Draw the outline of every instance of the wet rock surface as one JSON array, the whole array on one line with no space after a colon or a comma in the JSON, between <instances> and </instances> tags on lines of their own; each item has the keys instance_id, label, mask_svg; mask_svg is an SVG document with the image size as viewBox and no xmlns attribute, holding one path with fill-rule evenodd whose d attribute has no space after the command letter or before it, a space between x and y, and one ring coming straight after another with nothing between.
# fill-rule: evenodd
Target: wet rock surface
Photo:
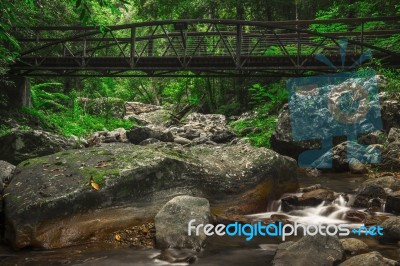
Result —
<instances>
[{"instance_id":1,"label":"wet rock surface","mask_svg":"<svg viewBox=\"0 0 400 266\"><path fill-rule=\"evenodd\" d=\"M279 245L272 264L278 266L305 266L336 265L344 259L345 252L339 240L336 236L323 236L318 234L314 236L305 236L296 242L287 242Z\"/></svg>"},{"instance_id":2,"label":"wet rock surface","mask_svg":"<svg viewBox=\"0 0 400 266\"><path fill-rule=\"evenodd\" d=\"M185 248L197 250L201 250L207 237L204 232L204 230L200 230L198 236L195 230L188 232L188 225L190 221L195 220L191 223L194 227L200 224L206 225L211 223L210 205L207 199L203 198L187 196L177 196L165 204L155 217L156 235L156 247L160 249L175 248Z\"/></svg>"},{"instance_id":3,"label":"wet rock surface","mask_svg":"<svg viewBox=\"0 0 400 266\"><path fill-rule=\"evenodd\" d=\"M265 211L270 200L280 197L283 193L296 191L298 187L295 161L267 149L251 147L245 144L239 145L219 145L215 146L201 145L188 148L172 143L159 143L142 146L119 143L108 143L100 146L81 150L69 150L52 155L28 160L18 165L12 182L4 192L9 194L5 203L6 225L6 239L15 249L30 246L45 248L54 248L107 238L111 232L153 221L156 214L166 202L176 196L184 194L208 199L213 214L241 214L261 212Z\"/></svg>"},{"instance_id":4,"label":"wet rock surface","mask_svg":"<svg viewBox=\"0 0 400 266\"><path fill-rule=\"evenodd\" d=\"M391 217L387 219L380 225L383 229L384 234L380 238L381 241L385 243L395 243L400 240L400 217Z\"/></svg>"},{"instance_id":5,"label":"wet rock surface","mask_svg":"<svg viewBox=\"0 0 400 266\"><path fill-rule=\"evenodd\" d=\"M365 254L358 255L351 258L340 264L338 265L343 266L395 266L399 265L399 263L393 260L388 259L383 257L379 252L374 251L369 253Z\"/></svg>"},{"instance_id":6,"label":"wet rock surface","mask_svg":"<svg viewBox=\"0 0 400 266\"><path fill-rule=\"evenodd\" d=\"M365 243L361 240L354 238L344 238L346 239L341 239L340 242L342 245L347 255L356 255L368 252L369 249L367 244Z\"/></svg>"}]
</instances>

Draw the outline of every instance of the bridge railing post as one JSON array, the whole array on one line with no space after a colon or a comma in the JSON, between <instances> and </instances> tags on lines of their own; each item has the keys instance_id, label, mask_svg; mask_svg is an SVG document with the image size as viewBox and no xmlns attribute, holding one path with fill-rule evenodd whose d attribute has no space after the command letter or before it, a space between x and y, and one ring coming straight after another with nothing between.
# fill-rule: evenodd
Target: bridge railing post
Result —
<instances>
[{"instance_id":1,"label":"bridge railing post","mask_svg":"<svg viewBox=\"0 0 400 266\"><path fill-rule=\"evenodd\" d=\"M243 26L240 24L239 23L236 27L236 68L240 68L241 66L241 49L242 45L243 31Z\"/></svg>"},{"instance_id":2,"label":"bridge railing post","mask_svg":"<svg viewBox=\"0 0 400 266\"><path fill-rule=\"evenodd\" d=\"M135 65L134 56L135 58L135 52L136 31L136 27L131 27L131 31L130 48L130 65L132 69Z\"/></svg>"}]
</instances>

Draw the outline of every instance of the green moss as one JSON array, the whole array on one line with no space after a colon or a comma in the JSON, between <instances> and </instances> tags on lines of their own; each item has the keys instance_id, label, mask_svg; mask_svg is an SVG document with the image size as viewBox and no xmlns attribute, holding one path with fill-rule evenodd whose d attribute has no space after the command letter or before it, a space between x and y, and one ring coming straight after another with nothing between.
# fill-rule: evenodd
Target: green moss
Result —
<instances>
[{"instance_id":1,"label":"green moss","mask_svg":"<svg viewBox=\"0 0 400 266\"><path fill-rule=\"evenodd\" d=\"M110 169L101 169L93 167L86 167L84 168L79 170L80 172L88 182L89 182L91 178L94 182L100 185L104 185L105 181L105 177L110 177L110 178L119 176L119 169L114 169L116 168Z\"/></svg>"}]
</instances>

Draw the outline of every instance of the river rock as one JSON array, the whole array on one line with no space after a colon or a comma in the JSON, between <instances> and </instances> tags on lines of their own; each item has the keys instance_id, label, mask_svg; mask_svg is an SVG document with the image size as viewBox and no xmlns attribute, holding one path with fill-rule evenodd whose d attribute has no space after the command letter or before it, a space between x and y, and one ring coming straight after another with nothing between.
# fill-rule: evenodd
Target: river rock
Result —
<instances>
[{"instance_id":1,"label":"river rock","mask_svg":"<svg viewBox=\"0 0 400 266\"><path fill-rule=\"evenodd\" d=\"M353 207L361 207L359 208L372 207L370 206L374 199L382 199L382 200L386 199L386 193L384 189L380 186L372 184L370 184L365 186L360 189L359 190L355 198L353 205Z\"/></svg>"},{"instance_id":2,"label":"river rock","mask_svg":"<svg viewBox=\"0 0 400 266\"><path fill-rule=\"evenodd\" d=\"M362 241L358 239L354 238L344 238L346 239L341 239L340 242L342 245L345 251L348 255L356 255L368 252L368 245Z\"/></svg>"},{"instance_id":3,"label":"river rock","mask_svg":"<svg viewBox=\"0 0 400 266\"><path fill-rule=\"evenodd\" d=\"M17 164L28 159L51 154L64 150L77 148L81 148L84 146L74 138L67 138L51 133L39 130L35 130L23 131L17 130L0 137L0 160L3 160L13 164Z\"/></svg>"},{"instance_id":4,"label":"river rock","mask_svg":"<svg viewBox=\"0 0 400 266\"><path fill-rule=\"evenodd\" d=\"M143 113L147 113L154 112L154 111L162 109L162 107L160 106L138 102L125 102L125 109L126 115L130 115L132 114L139 115Z\"/></svg>"},{"instance_id":5,"label":"river rock","mask_svg":"<svg viewBox=\"0 0 400 266\"><path fill-rule=\"evenodd\" d=\"M378 252L374 251L369 253L359 255L352 257L349 259L338 265L341 266L397 266L398 264L396 261L385 258Z\"/></svg>"},{"instance_id":6,"label":"river rock","mask_svg":"<svg viewBox=\"0 0 400 266\"><path fill-rule=\"evenodd\" d=\"M393 143L389 143L385 149L382 154L382 158L380 166L382 170L396 171L400 170L400 142L391 142Z\"/></svg>"},{"instance_id":7,"label":"river rock","mask_svg":"<svg viewBox=\"0 0 400 266\"><path fill-rule=\"evenodd\" d=\"M391 217L387 219L380 225L383 229L383 236L379 237L381 241L386 242L395 243L400 240L400 217Z\"/></svg>"},{"instance_id":8,"label":"river rock","mask_svg":"<svg viewBox=\"0 0 400 266\"><path fill-rule=\"evenodd\" d=\"M1 192L5 184L8 184L11 180L12 178L16 167L13 165L5 161L0 160L0 192Z\"/></svg>"},{"instance_id":9,"label":"river rock","mask_svg":"<svg viewBox=\"0 0 400 266\"><path fill-rule=\"evenodd\" d=\"M126 130L123 128L117 128L117 129L110 131L99 131L92 134L88 139L88 146L92 146L97 145L101 143L123 142L125 142L129 141L128 140L126 134Z\"/></svg>"},{"instance_id":10,"label":"river rock","mask_svg":"<svg viewBox=\"0 0 400 266\"><path fill-rule=\"evenodd\" d=\"M363 190L366 187L371 185L378 186L379 186L385 189L389 189L395 191L400 190L400 179L397 178L393 176L384 176L382 177L376 178L367 180L361 185L359 190Z\"/></svg>"},{"instance_id":11,"label":"river rock","mask_svg":"<svg viewBox=\"0 0 400 266\"><path fill-rule=\"evenodd\" d=\"M397 100L386 100L382 102L381 103L381 114L383 125L384 128L386 132L389 132L391 128L395 127L396 128L400 128L400 102Z\"/></svg>"},{"instance_id":12,"label":"river rock","mask_svg":"<svg viewBox=\"0 0 400 266\"><path fill-rule=\"evenodd\" d=\"M196 230L192 230L189 236L188 227L188 223L192 220L196 220L191 224L194 226L201 224L205 225L211 223L210 209L210 205L207 199L203 198L187 196L177 196L165 204L155 217L156 237L156 247L160 249L175 248L190 248L195 250L199 250L203 247L204 243L207 238L203 230L199 230L199 235L196 235Z\"/></svg>"},{"instance_id":13,"label":"river rock","mask_svg":"<svg viewBox=\"0 0 400 266\"><path fill-rule=\"evenodd\" d=\"M387 196L385 207L385 212L397 214L400 214L400 189L399 191L392 193Z\"/></svg>"},{"instance_id":14,"label":"river rock","mask_svg":"<svg viewBox=\"0 0 400 266\"><path fill-rule=\"evenodd\" d=\"M286 243L280 244L273 260L272 264L278 266L309 266L332 265L337 265L337 263L343 260L345 252L339 240L336 236L323 236L318 234L314 236L305 236L295 243Z\"/></svg>"},{"instance_id":15,"label":"river rock","mask_svg":"<svg viewBox=\"0 0 400 266\"><path fill-rule=\"evenodd\" d=\"M264 148L254 148L249 145L228 145L183 147L179 145L160 143L143 146L118 143L106 143L102 145L81 150L70 150L48 156L27 160L18 166L13 180L4 192L9 194L5 201L6 227L5 233L7 241L15 248L31 247L48 248L57 248L102 239L112 232L153 221L156 214L166 202L179 195L203 197L209 200L213 215L227 215L265 212L271 200L279 198L283 193L294 192L298 189L295 161Z\"/></svg>"},{"instance_id":16,"label":"river rock","mask_svg":"<svg viewBox=\"0 0 400 266\"><path fill-rule=\"evenodd\" d=\"M153 258L154 259L165 261L169 263L179 263L190 264L194 263L197 259L196 253L197 252L190 249L174 249L170 248L170 249L163 250L161 253Z\"/></svg>"},{"instance_id":17,"label":"river rock","mask_svg":"<svg viewBox=\"0 0 400 266\"><path fill-rule=\"evenodd\" d=\"M362 223L367 219L368 215L365 213L360 211L354 210L348 210L343 218L348 221L354 223Z\"/></svg>"},{"instance_id":18,"label":"river rock","mask_svg":"<svg viewBox=\"0 0 400 266\"><path fill-rule=\"evenodd\" d=\"M371 132L366 134L362 134L358 139L358 143L364 145L379 144L383 144L386 138L383 132L383 131L378 130L378 131Z\"/></svg>"},{"instance_id":19,"label":"river rock","mask_svg":"<svg viewBox=\"0 0 400 266\"><path fill-rule=\"evenodd\" d=\"M391 128L388 134L387 140L389 143L394 142L400 142L400 128Z\"/></svg>"},{"instance_id":20,"label":"river rock","mask_svg":"<svg viewBox=\"0 0 400 266\"><path fill-rule=\"evenodd\" d=\"M131 143L135 144L139 144L143 141L150 138L155 139L157 139L163 142L173 142L174 138L171 132L164 132L159 130L155 130L145 126L135 126L130 129L130 130L126 132L127 137Z\"/></svg>"},{"instance_id":21,"label":"river rock","mask_svg":"<svg viewBox=\"0 0 400 266\"><path fill-rule=\"evenodd\" d=\"M337 172L341 172L350 170L349 161L352 161L352 168L354 172L360 173L365 173L366 171L365 165L359 161L361 160L367 162L374 161L378 162L380 154L378 148L374 145L370 145L366 147L357 143L347 141L339 144L334 147L327 152L319 158L313 162L314 166L317 168L327 168L326 166L331 162L333 170ZM349 154L347 146L352 145L353 149Z\"/></svg>"},{"instance_id":22,"label":"river rock","mask_svg":"<svg viewBox=\"0 0 400 266\"><path fill-rule=\"evenodd\" d=\"M174 142L182 145L188 145L192 143L190 140L183 137L176 136L175 138L174 136Z\"/></svg>"},{"instance_id":23,"label":"river rock","mask_svg":"<svg viewBox=\"0 0 400 266\"><path fill-rule=\"evenodd\" d=\"M299 207L313 206L317 206L321 204L322 202L327 201L331 201L335 200L334 192L330 190L322 188L312 190L303 194L301 197L293 196L289 196L281 199L281 204L282 210L287 212L292 210L299 209Z\"/></svg>"},{"instance_id":24,"label":"river rock","mask_svg":"<svg viewBox=\"0 0 400 266\"><path fill-rule=\"evenodd\" d=\"M368 172L368 171L365 165L358 160L353 158L349 160L349 169L351 173L356 174L364 174Z\"/></svg>"},{"instance_id":25,"label":"river rock","mask_svg":"<svg viewBox=\"0 0 400 266\"><path fill-rule=\"evenodd\" d=\"M290 120L289 108L288 104L285 104L279 114L277 123L276 128L271 137L270 142L271 148L275 151L283 155L289 156L297 160L300 153L307 150L312 149L320 149L321 145L321 141L314 140L306 141L294 141L292 137L292 133L291 129Z\"/></svg>"}]
</instances>

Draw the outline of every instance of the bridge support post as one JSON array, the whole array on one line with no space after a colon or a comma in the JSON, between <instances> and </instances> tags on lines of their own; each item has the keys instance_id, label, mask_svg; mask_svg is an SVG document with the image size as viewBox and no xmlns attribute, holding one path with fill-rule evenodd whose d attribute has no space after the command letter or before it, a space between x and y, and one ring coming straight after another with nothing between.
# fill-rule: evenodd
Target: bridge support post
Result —
<instances>
[{"instance_id":1,"label":"bridge support post","mask_svg":"<svg viewBox=\"0 0 400 266\"><path fill-rule=\"evenodd\" d=\"M30 107L31 105L31 101L30 82L28 78L21 76L12 76L8 78L10 79L8 80L13 81L11 83L2 88L7 96L8 96L8 107L12 109L15 109L23 107Z\"/></svg>"}]
</instances>

